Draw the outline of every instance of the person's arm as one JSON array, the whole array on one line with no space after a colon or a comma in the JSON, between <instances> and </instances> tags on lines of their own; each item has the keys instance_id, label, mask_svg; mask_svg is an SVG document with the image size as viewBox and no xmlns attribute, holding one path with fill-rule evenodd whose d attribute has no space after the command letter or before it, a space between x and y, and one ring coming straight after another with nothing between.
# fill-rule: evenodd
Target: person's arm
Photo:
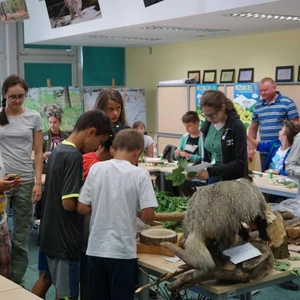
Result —
<instances>
[{"instance_id":1,"label":"person's arm","mask_svg":"<svg viewBox=\"0 0 300 300\"><path fill-rule=\"evenodd\" d=\"M70 198L62 199L62 204L64 209L68 211L76 211L77 209L78 198L72 197L74 198Z\"/></svg>"},{"instance_id":2,"label":"person's arm","mask_svg":"<svg viewBox=\"0 0 300 300\"><path fill-rule=\"evenodd\" d=\"M138 218L140 218L143 222L148 223L152 223L154 221L155 217L155 213L154 208L150 207L151 208L145 208L138 211Z\"/></svg>"},{"instance_id":3,"label":"person's arm","mask_svg":"<svg viewBox=\"0 0 300 300\"><path fill-rule=\"evenodd\" d=\"M90 205L87 205L80 202L78 202L77 207L77 211L79 214L86 215L91 215L92 211L92 209Z\"/></svg>"},{"instance_id":4,"label":"person's arm","mask_svg":"<svg viewBox=\"0 0 300 300\"><path fill-rule=\"evenodd\" d=\"M183 150L187 140L187 134L185 134L181 137L178 148L176 149L174 155L175 153L175 158L177 159L181 157L181 153Z\"/></svg>"},{"instance_id":5,"label":"person's arm","mask_svg":"<svg viewBox=\"0 0 300 300\"><path fill-rule=\"evenodd\" d=\"M256 149L259 143L256 139L254 139L248 135L247 138L247 142L248 146L252 147L252 148Z\"/></svg>"},{"instance_id":6,"label":"person's arm","mask_svg":"<svg viewBox=\"0 0 300 300\"><path fill-rule=\"evenodd\" d=\"M255 122L250 125L248 132L248 136L254 140L256 140L257 136L258 129L259 125L259 122ZM251 162L252 161L255 153L255 149L251 146L250 146L247 148L248 158Z\"/></svg>"},{"instance_id":7,"label":"person's arm","mask_svg":"<svg viewBox=\"0 0 300 300\"><path fill-rule=\"evenodd\" d=\"M153 157L154 151L154 143L150 144L147 148L147 156L149 157Z\"/></svg>"},{"instance_id":8,"label":"person's arm","mask_svg":"<svg viewBox=\"0 0 300 300\"><path fill-rule=\"evenodd\" d=\"M32 191L32 202L34 203L38 202L41 198L42 194L42 170L43 166L42 139L42 131L38 131L34 132L34 140L33 138L34 144L34 151L35 157L34 161L35 177L35 184Z\"/></svg>"},{"instance_id":9,"label":"person's arm","mask_svg":"<svg viewBox=\"0 0 300 300\"><path fill-rule=\"evenodd\" d=\"M287 174L291 177L295 178L300 179L300 135L299 133L295 136L293 144L291 148L290 153L285 162L285 170Z\"/></svg>"}]
</instances>

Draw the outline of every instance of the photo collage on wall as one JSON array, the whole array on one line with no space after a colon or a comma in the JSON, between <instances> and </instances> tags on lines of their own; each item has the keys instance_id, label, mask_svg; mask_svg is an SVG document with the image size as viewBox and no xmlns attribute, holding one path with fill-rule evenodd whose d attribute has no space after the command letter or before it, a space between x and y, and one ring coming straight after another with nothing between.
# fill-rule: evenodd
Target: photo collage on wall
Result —
<instances>
[{"instance_id":1,"label":"photo collage on wall","mask_svg":"<svg viewBox=\"0 0 300 300\"><path fill-rule=\"evenodd\" d=\"M25 0L6 0L2 1L2 0L0 2L0 10L1 20L4 24L8 24L14 22L23 21L21 20L29 19L29 16L26 3Z\"/></svg>"},{"instance_id":2,"label":"photo collage on wall","mask_svg":"<svg viewBox=\"0 0 300 300\"><path fill-rule=\"evenodd\" d=\"M163 1L165 0L143 0L144 2L145 7L148 7Z\"/></svg>"},{"instance_id":3,"label":"photo collage on wall","mask_svg":"<svg viewBox=\"0 0 300 300\"><path fill-rule=\"evenodd\" d=\"M56 28L70 25L83 22L88 21L99 18L102 18L101 8L98 0L46 0L46 4L50 22L52 28Z\"/></svg>"}]
</instances>

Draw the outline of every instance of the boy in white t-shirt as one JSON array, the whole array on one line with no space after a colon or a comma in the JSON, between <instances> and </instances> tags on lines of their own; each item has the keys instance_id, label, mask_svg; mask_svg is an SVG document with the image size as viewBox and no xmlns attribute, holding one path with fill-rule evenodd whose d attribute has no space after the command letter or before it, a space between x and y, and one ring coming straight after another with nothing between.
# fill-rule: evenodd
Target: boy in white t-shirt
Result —
<instances>
[{"instance_id":1,"label":"boy in white t-shirt","mask_svg":"<svg viewBox=\"0 0 300 300\"><path fill-rule=\"evenodd\" d=\"M94 164L91 168L80 194L77 210L81 214L91 214L90 231L87 250L88 262L88 285L89 299L118 300L133 300L134 296L137 273L136 237L137 217L146 222L153 222L155 214L154 209L158 205L152 185L149 172L136 166L140 155L144 147L144 138L138 131L131 129L124 129L117 134L113 142L111 149L114 159Z\"/></svg>"},{"instance_id":2,"label":"boy in white t-shirt","mask_svg":"<svg viewBox=\"0 0 300 300\"><path fill-rule=\"evenodd\" d=\"M288 176L285 170L285 161L288 156L290 152L290 148L293 143L294 137L300 130L300 124L295 124L290 121L286 120L283 127L279 132L279 136L278 140L274 140L269 142L259 142L248 136L247 137L247 142L250 146L255 148L257 151L269 153L262 171L268 173L272 170L273 173L281 175Z\"/></svg>"}]
</instances>

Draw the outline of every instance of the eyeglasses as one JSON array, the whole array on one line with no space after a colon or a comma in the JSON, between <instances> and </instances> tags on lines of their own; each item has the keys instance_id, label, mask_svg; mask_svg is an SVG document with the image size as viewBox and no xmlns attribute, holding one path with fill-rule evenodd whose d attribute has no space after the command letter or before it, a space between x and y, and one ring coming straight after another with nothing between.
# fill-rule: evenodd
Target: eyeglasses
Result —
<instances>
[{"instance_id":1,"label":"eyeglasses","mask_svg":"<svg viewBox=\"0 0 300 300\"><path fill-rule=\"evenodd\" d=\"M208 118L212 119L216 118L219 112L219 111L209 114L205 114L203 111L201 114L204 118Z\"/></svg>"},{"instance_id":2,"label":"eyeglasses","mask_svg":"<svg viewBox=\"0 0 300 300\"><path fill-rule=\"evenodd\" d=\"M24 99L26 95L25 94L21 94L19 95L6 95L7 99L11 100L12 101L16 101L17 99L22 100Z\"/></svg>"}]
</instances>

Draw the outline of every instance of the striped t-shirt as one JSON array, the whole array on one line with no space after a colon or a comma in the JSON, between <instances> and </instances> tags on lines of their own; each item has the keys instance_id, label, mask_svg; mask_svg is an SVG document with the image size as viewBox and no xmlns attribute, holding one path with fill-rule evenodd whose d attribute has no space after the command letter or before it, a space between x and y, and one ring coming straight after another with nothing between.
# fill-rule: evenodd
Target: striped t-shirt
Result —
<instances>
[{"instance_id":1,"label":"striped t-shirt","mask_svg":"<svg viewBox=\"0 0 300 300\"><path fill-rule=\"evenodd\" d=\"M278 138L279 132L283 126L285 120L289 120L299 117L296 105L293 100L277 92L278 96L274 102L270 103L267 102L263 99L257 102L254 107L252 118L252 123L259 123L260 127L260 141L267 142Z\"/></svg>"}]
</instances>

